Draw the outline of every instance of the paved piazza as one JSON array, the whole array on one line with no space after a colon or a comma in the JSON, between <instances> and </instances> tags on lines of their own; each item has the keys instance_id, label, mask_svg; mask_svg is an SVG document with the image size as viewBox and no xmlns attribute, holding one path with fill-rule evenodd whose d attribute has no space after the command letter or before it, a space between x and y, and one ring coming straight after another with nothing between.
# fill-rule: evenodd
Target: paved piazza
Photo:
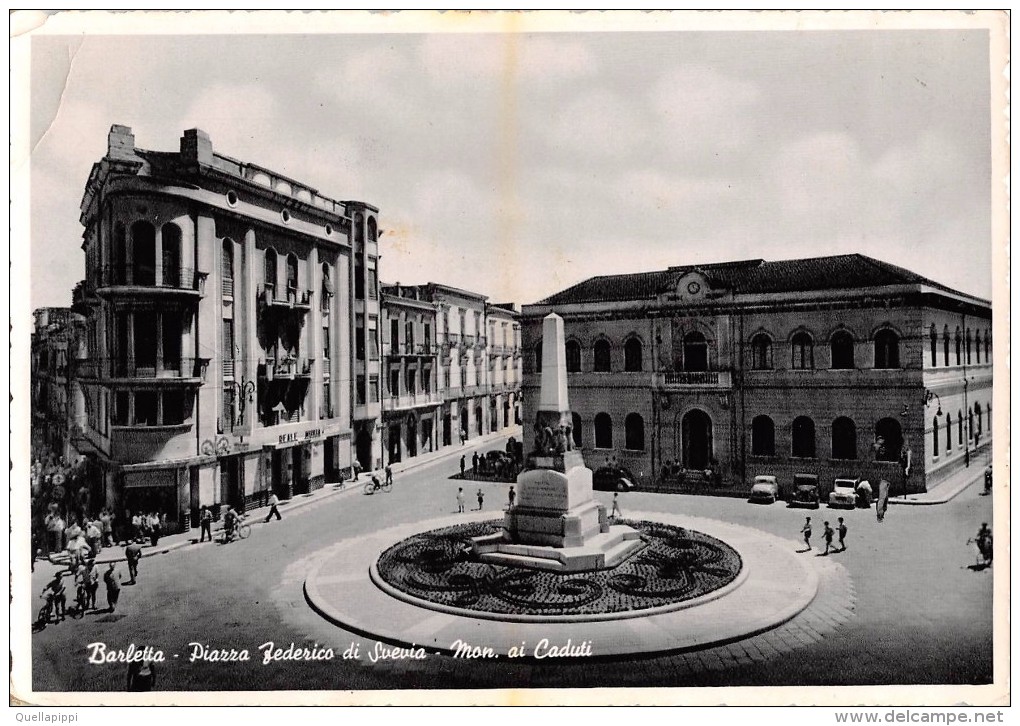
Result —
<instances>
[{"instance_id":1,"label":"paved piazza","mask_svg":"<svg viewBox=\"0 0 1020 726\"><path fill-rule=\"evenodd\" d=\"M974 571L975 549L966 542L990 516L992 502L973 485L947 504L932 506L893 506L882 524L871 511L795 510L781 504L761 506L737 499L634 493L619 497L626 519L659 520L691 528L729 543L745 561L748 578L734 580L732 593L655 618L684 617L732 608L725 618L698 617L691 627L640 617L605 623L514 623L513 632L534 628L514 642L490 620L413 607L381 592L369 579L369 568L383 550L409 535L448 524L498 519L509 486L483 482L487 510L458 516L453 458L397 475L393 493L365 496L356 488L321 492L283 507L283 521L257 522L249 539L231 544L188 545L142 560L137 584L124 588L116 613L92 612L32 634L34 689L39 690L122 690L127 666L89 664L87 645L101 641L110 649L149 645L165 651L158 690L328 690L642 686L978 684L992 680L992 570ZM460 658L428 653L423 660L392 658L397 642L445 648L458 639L499 652L525 641L529 652L546 637L551 648L590 641L591 654L567 658ZM821 522L843 516L849 527L847 552L819 556ZM334 659L263 662L263 645L278 649L333 649ZM249 650L248 662L218 662L191 657L196 648ZM309 605L305 583L318 576L318 593L336 608L333 622ZM798 533L806 515L813 519L815 549L805 553ZM32 577L34 597L58 567L39 562ZM756 569L764 574L761 594L749 598ZM812 586L782 592L784 578ZM611 638L592 632L593 627L616 628ZM652 644L645 653L634 654L632 644ZM599 502L610 503L612 494L596 492ZM33 600L25 610L37 611L41 601Z\"/></svg>"}]
</instances>

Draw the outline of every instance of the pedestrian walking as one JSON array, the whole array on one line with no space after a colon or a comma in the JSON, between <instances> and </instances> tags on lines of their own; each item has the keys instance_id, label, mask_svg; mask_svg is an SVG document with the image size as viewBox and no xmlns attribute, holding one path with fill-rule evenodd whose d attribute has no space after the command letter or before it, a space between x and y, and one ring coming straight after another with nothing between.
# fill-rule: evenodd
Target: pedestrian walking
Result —
<instances>
[{"instance_id":1,"label":"pedestrian walking","mask_svg":"<svg viewBox=\"0 0 1020 726\"><path fill-rule=\"evenodd\" d=\"M90 559L86 561L85 568L84 578L87 597L86 598L86 606L88 609L95 610L97 606L97 595L99 584L99 572L94 560Z\"/></svg>"},{"instance_id":2,"label":"pedestrian walking","mask_svg":"<svg viewBox=\"0 0 1020 726\"><path fill-rule=\"evenodd\" d=\"M511 484L508 494L508 504L509 504L508 508L513 508L516 497L515 487Z\"/></svg>"},{"instance_id":3,"label":"pedestrian walking","mask_svg":"<svg viewBox=\"0 0 1020 726\"><path fill-rule=\"evenodd\" d=\"M812 549L811 548L810 540L812 532L811 521L810 517L806 517L805 523L801 531L805 543L808 550Z\"/></svg>"},{"instance_id":4,"label":"pedestrian walking","mask_svg":"<svg viewBox=\"0 0 1020 726\"><path fill-rule=\"evenodd\" d=\"M204 542L207 535L210 542L212 541L211 528L213 518L211 510L206 505L202 505L200 513L200 527L201 529L200 542Z\"/></svg>"},{"instance_id":5,"label":"pedestrian walking","mask_svg":"<svg viewBox=\"0 0 1020 726\"><path fill-rule=\"evenodd\" d=\"M142 546L136 542L131 542L125 549L125 556L129 570L130 580L127 584L135 584L138 572L138 565L142 556Z\"/></svg>"},{"instance_id":6,"label":"pedestrian walking","mask_svg":"<svg viewBox=\"0 0 1020 726\"><path fill-rule=\"evenodd\" d=\"M154 512L149 516L148 524L150 541L153 547L157 546L161 535L162 523L159 515Z\"/></svg>"},{"instance_id":7,"label":"pedestrian walking","mask_svg":"<svg viewBox=\"0 0 1020 726\"><path fill-rule=\"evenodd\" d=\"M613 496L613 500L612 509L610 517L614 518L618 516L622 516L622 511L619 505L619 494L617 491Z\"/></svg>"},{"instance_id":8,"label":"pedestrian walking","mask_svg":"<svg viewBox=\"0 0 1020 726\"><path fill-rule=\"evenodd\" d=\"M392 486L393 482L393 474L392 469L390 463L385 468L385 478L386 484Z\"/></svg>"},{"instance_id":9,"label":"pedestrian walking","mask_svg":"<svg viewBox=\"0 0 1020 726\"><path fill-rule=\"evenodd\" d=\"M842 517L838 517L838 527L837 529L839 538L840 552L842 552L846 550L845 540L848 529Z\"/></svg>"},{"instance_id":10,"label":"pedestrian walking","mask_svg":"<svg viewBox=\"0 0 1020 726\"><path fill-rule=\"evenodd\" d=\"M477 494L478 505L478 509L480 512L483 508L484 498L484 494L481 488L479 488Z\"/></svg>"},{"instance_id":11,"label":"pedestrian walking","mask_svg":"<svg viewBox=\"0 0 1020 726\"><path fill-rule=\"evenodd\" d=\"M460 459L460 468L461 478L464 478L465 474L466 464L465 456L463 454Z\"/></svg>"},{"instance_id":12,"label":"pedestrian walking","mask_svg":"<svg viewBox=\"0 0 1020 726\"><path fill-rule=\"evenodd\" d=\"M275 515L278 521L283 520L278 509L279 499L274 491L269 498L269 505L270 509L265 519L265 524L270 521L271 517Z\"/></svg>"},{"instance_id":13,"label":"pedestrian walking","mask_svg":"<svg viewBox=\"0 0 1020 726\"><path fill-rule=\"evenodd\" d=\"M479 461L479 457L477 452L474 452L472 459L472 469L473 473L478 473Z\"/></svg>"},{"instance_id":14,"label":"pedestrian walking","mask_svg":"<svg viewBox=\"0 0 1020 726\"><path fill-rule=\"evenodd\" d=\"M96 557L102 549L102 531L99 526L99 522L96 521L86 522L85 533L86 541L91 551L91 557Z\"/></svg>"},{"instance_id":15,"label":"pedestrian walking","mask_svg":"<svg viewBox=\"0 0 1020 726\"><path fill-rule=\"evenodd\" d=\"M145 659L132 661L129 666L127 676L127 690L133 692L144 692L152 690L155 684L156 676L155 665L152 660L145 658Z\"/></svg>"},{"instance_id":16,"label":"pedestrian walking","mask_svg":"<svg viewBox=\"0 0 1020 726\"><path fill-rule=\"evenodd\" d=\"M462 487L458 489L457 498L456 496L458 507L458 513L462 513L465 512L465 498Z\"/></svg>"},{"instance_id":17,"label":"pedestrian walking","mask_svg":"<svg viewBox=\"0 0 1020 726\"><path fill-rule=\"evenodd\" d=\"M834 535L834 531L828 521L824 521L823 536L825 543L825 548L824 555L828 554L832 545Z\"/></svg>"},{"instance_id":18,"label":"pedestrian walking","mask_svg":"<svg viewBox=\"0 0 1020 726\"><path fill-rule=\"evenodd\" d=\"M58 622L64 620L66 613L66 590L63 581L63 571L58 571L44 589L42 594L50 604L50 614Z\"/></svg>"},{"instance_id":19,"label":"pedestrian walking","mask_svg":"<svg viewBox=\"0 0 1020 726\"><path fill-rule=\"evenodd\" d=\"M360 474L363 470L361 465L359 461L355 460L352 467L353 473L353 477L352 481L358 481Z\"/></svg>"},{"instance_id":20,"label":"pedestrian walking","mask_svg":"<svg viewBox=\"0 0 1020 726\"><path fill-rule=\"evenodd\" d=\"M103 577L106 588L108 607L109 612L114 612L120 595L122 575L116 568L116 562L110 562L108 567Z\"/></svg>"},{"instance_id":21,"label":"pedestrian walking","mask_svg":"<svg viewBox=\"0 0 1020 726\"><path fill-rule=\"evenodd\" d=\"M64 549L64 541L65 523L58 511L47 515L44 521L49 538L48 544L50 553L57 553Z\"/></svg>"}]
</instances>

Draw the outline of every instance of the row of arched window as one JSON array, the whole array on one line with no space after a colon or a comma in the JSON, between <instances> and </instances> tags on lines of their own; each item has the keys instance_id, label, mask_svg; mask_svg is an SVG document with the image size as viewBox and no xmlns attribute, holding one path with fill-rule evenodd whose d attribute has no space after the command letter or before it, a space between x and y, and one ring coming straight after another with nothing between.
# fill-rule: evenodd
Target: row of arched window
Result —
<instances>
[{"instance_id":1,"label":"row of arched window","mask_svg":"<svg viewBox=\"0 0 1020 726\"><path fill-rule=\"evenodd\" d=\"M969 327L961 333L961 328L957 326L951 342L950 334L948 325L944 325L941 338L942 360L942 366L950 366L950 351L952 346L955 352L955 365L972 364L972 349L976 355L976 363L982 363L982 350L984 354L984 363L991 363L991 348L992 342L990 329L985 329L983 338L981 329L976 329L973 333ZM929 329L930 359L932 368L938 366L939 335L933 323Z\"/></svg>"},{"instance_id":2,"label":"row of arched window","mask_svg":"<svg viewBox=\"0 0 1020 726\"><path fill-rule=\"evenodd\" d=\"M118 222L114 228L111 269L107 272L106 279L107 284L126 284L146 286L182 287L182 230L173 222L162 225L159 230L161 241L161 276L157 282L156 227L148 221L138 220L130 226L130 242L123 223Z\"/></svg>"},{"instance_id":3,"label":"row of arched window","mask_svg":"<svg viewBox=\"0 0 1020 726\"><path fill-rule=\"evenodd\" d=\"M853 420L846 416L834 419L831 426L830 455L832 459L855 460L859 458L857 428ZM875 440L881 443L876 452L876 459L880 461L898 461L903 439L899 422L892 418L883 418L875 424ZM815 422L810 417L802 416L793 419L790 430L791 447L790 456L797 458L817 458ZM770 416L760 415L752 419L751 434L751 456L771 457L776 455L775 423Z\"/></svg>"},{"instance_id":4,"label":"row of arched window","mask_svg":"<svg viewBox=\"0 0 1020 726\"><path fill-rule=\"evenodd\" d=\"M884 328L877 331L874 336L874 369L900 369L899 338L896 332L888 328ZM855 352L855 340L848 330L836 330L829 339L830 369L853 369L857 367ZM811 335L805 331L799 331L790 338L790 369L811 369L815 368L814 357L815 342ZM769 370L774 367L773 352L773 340L769 334L762 332L756 334L751 341L751 367L755 370Z\"/></svg>"},{"instance_id":5,"label":"row of arched window","mask_svg":"<svg viewBox=\"0 0 1020 726\"><path fill-rule=\"evenodd\" d=\"M932 420L932 449L933 457L940 457L940 434L944 434L944 449L947 454L952 452L954 420L951 412L947 412L944 425L940 426L938 414ZM983 416L987 415L987 426L991 431L992 423L992 408L990 403L983 410L980 403L975 403L973 409L968 411L967 418L967 436L977 442L983 434ZM958 410L955 419L957 446L964 447L964 417L961 410Z\"/></svg>"},{"instance_id":6,"label":"row of arched window","mask_svg":"<svg viewBox=\"0 0 1020 726\"><path fill-rule=\"evenodd\" d=\"M641 451L645 449L645 438L643 417L637 413L630 413L625 417L624 426L624 448L633 451ZM594 416L594 448L601 449L612 449L614 445L614 434L612 417L608 413L600 412ZM576 412L572 412L572 434L575 447L581 448L583 439L583 423L580 417Z\"/></svg>"},{"instance_id":7,"label":"row of arched window","mask_svg":"<svg viewBox=\"0 0 1020 726\"><path fill-rule=\"evenodd\" d=\"M636 336L627 339L624 345L624 372L640 372L643 368L643 347L641 342ZM612 372L611 345L607 339L598 339L592 347L594 372ZM581 372L581 344L576 340L571 339L566 341L565 346L566 370L571 373ZM535 347L535 372L542 372L542 343L538 342Z\"/></svg>"}]
</instances>

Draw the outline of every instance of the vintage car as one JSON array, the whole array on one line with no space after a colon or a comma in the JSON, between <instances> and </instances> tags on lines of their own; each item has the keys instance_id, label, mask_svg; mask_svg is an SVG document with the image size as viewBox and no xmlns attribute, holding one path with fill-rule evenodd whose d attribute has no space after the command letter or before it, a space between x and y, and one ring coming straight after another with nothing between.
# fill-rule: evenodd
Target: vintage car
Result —
<instances>
[{"instance_id":1,"label":"vintage car","mask_svg":"<svg viewBox=\"0 0 1020 726\"><path fill-rule=\"evenodd\" d=\"M775 476L763 475L755 476L751 489L749 501L756 502L774 503L778 499L780 494L778 481Z\"/></svg>"},{"instance_id":2,"label":"vintage car","mask_svg":"<svg viewBox=\"0 0 1020 726\"><path fill-rule=\"evenodd\" d=\"M839 478L834 480L834 487L828 498L828 506L832 508L836 507L855 508L857 503L857 487L860 480L856 479Z\"/></svg>"},{"instance_id":3,"label":"vintage car","mask_svg":"<svg viewBox=\"0 0 1020 726\"><path fill-rule=\"evenodd\" d=\"M624 492L634 489L634 476L629 470L623 467L604 466L598 469L593 472L593 489L598 490Z\"/></svg>"},{"instance_id":4,"label":"vintage car","mask_svg":"<svg viewBox=\"0 0 1020 726\"><path fill-rule=\"evenodd\" d=\"M820 500L818 486L818 477L815 475L801 474L795 474L794 478L792 495L789 504L792 507L799 507L818 508L820 505Z\"/></svg>"}]
</instances>

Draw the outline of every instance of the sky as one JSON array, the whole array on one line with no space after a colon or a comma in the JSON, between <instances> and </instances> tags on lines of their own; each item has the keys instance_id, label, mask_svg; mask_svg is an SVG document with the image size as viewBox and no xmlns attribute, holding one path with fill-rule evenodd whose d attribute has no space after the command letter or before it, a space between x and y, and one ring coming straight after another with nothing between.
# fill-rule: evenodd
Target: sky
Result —
<instances>
[{"instance_id":1,"label":"sky","mask_svg":"<svg viewBox=\"0 0 1020 726\"><path fill-rule=\"evenodd\" d=\"M174 151L185 128L208 131L215 151L281 172L333 198L364 200L380 209L382 281L409 284L436 281L479 292L496 302L532 303L588 277L749 258L782 259L858 252L900 265L967 293L991 298L991 119L988 31L873 31L452 33L232 35L36 35L31 42L31 307L69 305L71 287L85 276L78 208L91 165L103 157L110 124L130 125L139 148Z\"/></svg>"}]
</instances>

